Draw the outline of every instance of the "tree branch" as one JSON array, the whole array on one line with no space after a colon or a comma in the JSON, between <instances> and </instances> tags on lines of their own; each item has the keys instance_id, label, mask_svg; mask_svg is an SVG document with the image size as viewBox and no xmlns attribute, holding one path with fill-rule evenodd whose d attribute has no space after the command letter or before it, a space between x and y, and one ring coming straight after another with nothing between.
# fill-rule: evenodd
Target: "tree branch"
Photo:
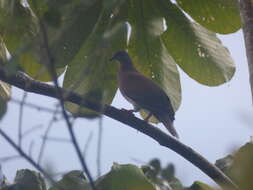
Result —
<instances>
[{"instance_id":1,"label":"tree branch","mask_svg":"<svg viewBox=\"0 0 253 190\"><path fill-rule=\"evenodd\" d=\"M73 92L65 90L61 88L61 92L63 93L64 101L68 101L95 111L100 112L109 117L119 121L147 135L156 141L161 145L166 147L176 152L193 164L201 170L211 178L218 184L223 187L228 187L231 189L238 189L238 187L234 184L232 180L227 177L224 173L215 166L207 161L206 159L192 149L171 136L168 135L152 125L147 123L143 120L139 119L134 116L123 111L119 110L112 106L108 105L102 105L96 102L91 101L83 98L79 95ZM26 91L51 97L58 98L57 90L53 86L34 80L23 73L19 72L15 75L8 75L2 70L0 70L0 80L22 89Z\"/></svg>"},{"instance_id":2,"label":"tree branch","mask_svg":"<svg viewBox=\"0 0 253 190\"><path fill-rule=\"evenodd\" d=\"M251 0L240 0L240 11L242 23L242 26L244 38L246 50L247 60L248 60L249 76L251 88L252 97L253 99L253 1Z\"/></svg>"}]
</instances>

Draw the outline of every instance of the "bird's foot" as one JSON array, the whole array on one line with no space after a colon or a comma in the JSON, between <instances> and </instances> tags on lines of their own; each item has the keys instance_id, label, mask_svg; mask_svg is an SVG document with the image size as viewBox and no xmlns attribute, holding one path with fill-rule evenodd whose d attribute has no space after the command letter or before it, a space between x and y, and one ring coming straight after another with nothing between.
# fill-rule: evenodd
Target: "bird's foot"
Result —
<instances>
[{"instance_id":1,"label":"bird's foot","mask_svg":"<svg viewBox=\"0 0 253 190\"><path fill-rule=\"evenodd\" d=\"M121 111L123 111L129 114L134 115L133 113L136 112L134 109L129 110L122 108Z\"/></svg>"},{"instance_id":2,"label":"bird's foot","mask_svg":"<svg viewBox=\"0 0 253 190\"><path fill-rule=\"evenodd\" d=\"M149 115L143 120L148 123L148 121L152 115L152 113L147 114Z\"/></svg>"}]
</instances>

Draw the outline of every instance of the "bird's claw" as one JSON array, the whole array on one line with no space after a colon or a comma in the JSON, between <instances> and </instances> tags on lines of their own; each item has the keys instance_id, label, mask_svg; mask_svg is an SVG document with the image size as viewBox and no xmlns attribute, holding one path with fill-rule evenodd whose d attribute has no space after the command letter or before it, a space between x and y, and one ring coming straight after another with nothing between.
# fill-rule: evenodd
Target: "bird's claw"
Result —
<instances>
[{"instance_id":1,"label":"bird's claw","mask_svg":"<svg viewBox=\"0 0 253 190\"><path fill-rule=\"evenodd\" d=\"M123 111L129 114L134 115L133 113L136 111L132 109L130 110L129 110L122 108L121 111Z\"/></svg>"},{"instance_id":2,"label":"bird's claw","mask_svg":"<svg viewBox=\"0 0 253 190\"><path fill-rule=\"evenodd\" d=\"M143 120L148 123L148 122L152 115L152 113L147 114L149 115Z\"/></svg>"}]
</instances>

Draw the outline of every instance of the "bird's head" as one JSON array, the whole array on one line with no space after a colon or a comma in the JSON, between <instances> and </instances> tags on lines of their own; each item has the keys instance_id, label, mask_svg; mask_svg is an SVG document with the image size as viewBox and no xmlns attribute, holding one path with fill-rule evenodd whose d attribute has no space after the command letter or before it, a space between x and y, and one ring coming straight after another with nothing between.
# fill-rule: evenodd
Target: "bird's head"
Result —
<instances>
[{"instance_id":1,"label":"bird's head","mask_svg":"<svg viewBox=\"0 0 253 190\"><path fill-rule=\"evenodd\" d=\"M131 62L130 58L127 52L122 50L117 52L116 52L110 60L111 61L116 60L120 62L120 63L124 63Z\"/></svg>"},{"instance_id":2,"label":"bird's head","mask_svg":"<svg viewBox=\"0 0 253 190\"><path fill-rule=\"evenodd\" d=\"M120 69L124 71L135 71L135 69L133 65L130 57L126 51L121 50L121 51L116 52L110 60L111 61L115 60L119 61L120 65Z\"/></svg>"}]
</instances>

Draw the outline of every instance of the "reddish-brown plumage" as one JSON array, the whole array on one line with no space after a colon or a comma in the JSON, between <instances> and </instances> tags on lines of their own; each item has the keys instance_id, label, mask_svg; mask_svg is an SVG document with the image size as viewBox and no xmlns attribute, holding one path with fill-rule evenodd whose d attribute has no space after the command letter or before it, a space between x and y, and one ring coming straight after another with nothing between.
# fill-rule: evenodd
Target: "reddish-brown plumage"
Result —
<instances>
[{"instance_id":1,"label":"reddish-brown plumage","mask_svg":"<svg viewBox=\"0 0 253 190\"><path fill-rule=\"evenodd\" d=\"M164 90L151 80L143 75L135 69L130 58L127 53L128 52L123 51L119 51L113 56L111 60L117 59L120 63L120 67L119 69L118 78L119 88L122 94L129 102L133 104L136 110L140 108L144 109L148 111L164 124L166 128L170 131L172 135L178 137L177 133L173 126L174 116L174 111L169 98L164 91Z\"/></svg>"}]
</instances>

